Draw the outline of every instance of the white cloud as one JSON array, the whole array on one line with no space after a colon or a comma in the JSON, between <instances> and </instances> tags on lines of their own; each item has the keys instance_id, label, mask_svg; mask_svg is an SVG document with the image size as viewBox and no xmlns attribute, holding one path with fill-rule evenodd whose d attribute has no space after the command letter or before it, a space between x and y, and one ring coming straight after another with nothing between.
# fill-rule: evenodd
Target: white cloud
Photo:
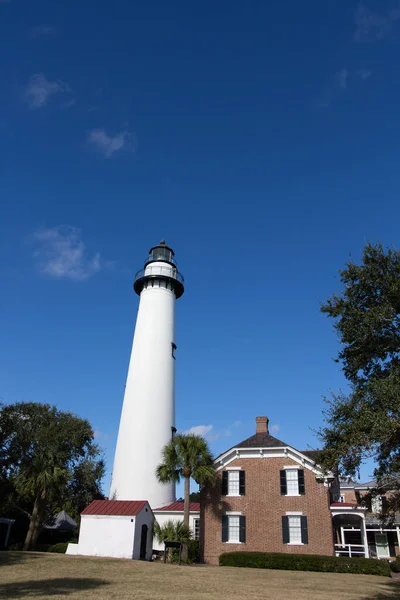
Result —
<instances>
[{"instance_id":1,"label":"white cloud","mask_svg":"<svg viewBox=\"0 0 400 600\"><path fill-rule=\"evenodd\" d=\"M373 12L361 2L360 2L355 12L354 19L355 24L354 41L359 42L367 42L384 39L390 36L394 25L400 18L400 7L389 11L383 15Z\"/></svg>"},{"instance_id":2,"label":"white cloud","mask_svg":"<svg viewBox=\"0 0 400 600\"><path fill-rule=\"evenodd\" d=\"M50 25L43 24L41 25L30 28L30 37L33 39L44 36L53 35L55 35L57 31L55 27Z\"/></svg>"},{"instance_id":3,"label":"white cloud","mask_svg":"<svg viewBox=\"0 0 400 600\"><path fill-rule=\"evenodd\" d=\"M94 429L94 438L98 441L104 441L102 442L108 441L111 439L110 435L101 431L101 430L96 429L95 431Z\"/></svg>"},{"instance_id":4,"label":"white cloud","mask_svg":"<svg viewBox=\"0 0 400 600\"><path fill-rule=\"evenodd\" d=\"M46 105L51 97L59 93L70 92L69 85L61 81L48 81L42 73L33 75L30 79L29 82L24 91L24 98L30 109L38 109Z\"/></svg>"},{"instance_id":5,"label":"white cloud","mask_svg":"<svg viewBox=\"0 0 400 600\"><path fill-rule=\"evenodd\" d=\"M272 424L270 428L272 432L279 432L280 428L281 427L277 424Z\"/></svg>"},{"instance_id":6,"label":"white cloud","mask_svg":"<svg viewBox=\"0 0 400 600\"><path fill-rule=\"evenodd\" d=\"M346 89L347 85L347 81L349 74L348 70L346 68L342 68L341 70L337 72L336 77L337 82L339 87L343 89Z\"/></svg>"},{"instance_id":7,"label":"white cloud","mask_svg":"<svg viewBox=\"0 0 400 600\"><path fill-rule=\"evenodd\" d=\"M126 131L121 132L113 136L108 135L104 129L95 129L90 132L88 136L88 141L93 147L107 158L109 158L116 152L125 148L133 150L133 147L130 134Z\"/></svg>"},{"instance_id":8,"label":"white cloud","mask_svg":"<svg viewBox=\"0 0 400 600\"><path fill-rule=\"evenodd\" d=\"M357 71L357 75L363 80L367 79L368 78L372 75L372 71L371 71L367 69L363 68L364 69L360 69Z\"/></svg>"},{"instance_id":9,"label":"white cloud","mask_svg":"<svg viewBox=\"0 0 400 600\"><path fill-rule=\"evenodd\" d=\"M36 246L34 254L40 272L53 278L60 279L68 279L78 281L82 281L87 279L98 272L104 267L104 263L101 261L100 254L96 253L92 257L88 257L85 246L81 238L81 234L79 230L73 227L63 226L64 227L45 228L38 230L34 235L34 239Z\"/></svg>"},{"instance_id":10,"label":"white cloud","mask_svg":"<svg viewBox=\"0 0 400 600\"><path fill-rule=\"evenodd\" d=\"M209 432L213 429L213 425L197 425L199 426L195 426L184 432L186 434L192 434L199 435L205 437L206 437Z\"/></svg>"}]
</instances>

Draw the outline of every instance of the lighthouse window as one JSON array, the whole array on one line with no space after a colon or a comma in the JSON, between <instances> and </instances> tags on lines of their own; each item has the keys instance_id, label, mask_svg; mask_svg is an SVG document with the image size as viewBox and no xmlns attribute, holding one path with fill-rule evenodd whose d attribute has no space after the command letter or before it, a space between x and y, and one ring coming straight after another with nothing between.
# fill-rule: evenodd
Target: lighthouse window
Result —
<instances>
[{"instance_id":1,"label":"lighthouse window","mask_svg":"<svg viewBox=\"0 0 400 600\"><path fill-rule=\"evenodd\" d=\"M176 344L172 342L171 345L172 356L175 360L176 359L175 352L177 348Z\"/></svg>"}]
</instances>

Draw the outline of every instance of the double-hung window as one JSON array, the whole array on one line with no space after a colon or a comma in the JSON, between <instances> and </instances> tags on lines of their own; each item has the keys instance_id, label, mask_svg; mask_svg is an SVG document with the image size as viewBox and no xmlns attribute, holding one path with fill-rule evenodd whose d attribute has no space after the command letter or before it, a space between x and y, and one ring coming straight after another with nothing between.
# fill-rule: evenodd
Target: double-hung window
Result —
<instances>
[{"instance_id":1,"label":"double-hung window","mask_svg":"<svg viewBox=\"0 0 400 600\"><path fill-rule=\"evenodd\" d=\"M227 496L236 496L245 495L245 471L236 469L232 469L230 470L223 471L222 476L222 495Z\"/></svg>"},{"instance_id":2,"label":"double-hung window","mask_svg":"<svg viewBox=\"0 0 400 600\"><path fill-rule=\"evenodd\" d=\"M295 468L286 468L280 471L280 485L281 495L294 496L300 495L304 495L305 491L304 470Z\"/></svg>"},{"instance_id":3,"label":"double-hung window","mask_svg":"<svg viewBox=\"0 0 400 600\"><path fill-rule=\"evenodd\" d=\"M200 519L194 519L194 538L195 540L199 540L200 538Z\"/></svg>"},{"instance_id":4,"label":"double-hung window","mask_svg":"<svg viewBox=\"0 0 400 600\"><path fill-rule=\"evenodd\" d=\"M307 517L299 515L289 515L282 517L282 527L283 543L288 544L297 545L308 544L308 534Z\"/></svg>"},{"instance_id":5,"label":"double-hung window","mask_svg":"<svg viewBox=\"0 0 400 600\"><path fill-rule=\"evenodd\" d=\"M240 515L224 515L222 518L222 542L237 543L244 543L246 540L246 520L244 516Z\"/></svg>"}]
</instances>

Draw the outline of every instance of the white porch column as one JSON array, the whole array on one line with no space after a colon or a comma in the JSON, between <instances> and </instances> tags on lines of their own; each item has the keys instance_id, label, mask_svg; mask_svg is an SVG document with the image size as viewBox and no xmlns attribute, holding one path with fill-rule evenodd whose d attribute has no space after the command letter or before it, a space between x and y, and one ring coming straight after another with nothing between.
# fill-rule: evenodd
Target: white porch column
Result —
<instances>
[{"instance_id":1,"label":"white porch column","mask_svg":"<svg viewBox=\"0 0 400 600\"><path fill-rule=\"evenodd\" d=\"M369 558L369 551L367 533L366 525L365 520L365 515L362 515L362 526L361 528L363 541L365 554L365 558Z\"/></svg>"},{"instance_id":2,"label":"white porch column","mask_svg":"<svg viewBox=\"0 0 400 600\"><path fill-rule=\"evenodd\" d=\"M341 541L343 547L345 545L345 541L344 528L342 525L340 529L341 533Z\"/></svg>"},{"instance_id":3,"label":"white porch column","mask_svg":"<svg viewBox=\"0 0 400 600\"><path fill-rule=\"evenodd\" d=\"M398 525L396 528L397 537L398 547L398 552L400 552L400 528Z\"/></svg>"}]
</instances>

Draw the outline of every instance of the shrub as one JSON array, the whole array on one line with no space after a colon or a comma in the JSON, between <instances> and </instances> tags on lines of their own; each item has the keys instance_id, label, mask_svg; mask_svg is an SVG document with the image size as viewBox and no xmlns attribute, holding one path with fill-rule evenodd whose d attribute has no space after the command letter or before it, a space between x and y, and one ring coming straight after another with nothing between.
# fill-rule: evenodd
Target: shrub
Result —
<instances>
[{"instance_id":1,"label":"shrub","mask_svg":"<svg viewBox=\"0 0 400 600\"><path fill-rule=\"evenodd\" d=\"M372 559L339 557L314 555L300 555L277 553L245 552L223 553L219 558L219 562L220 566L230 566L303 571L313 571L343 573L370 574L384 576L390 576L390 568L386 561L380 561Z\"/></svg>"},{"instance_id":2,"label":"shrub","mask_svg":"<svg viewBox=\"0 0 400 600\"><path fill-rule=\"evenodd\" d=\"M391 571L396 573L400 573L400 558L398 557L397 556L396 560L390 562L389 564Z\"/></svg>"},{"instance_id":3,"label":"shrub","mask_svg":"<svg viewBox=\"0 0 400 600\"><path fill-rule=\"evenodd\" d=\"M69 542L60 542L58 543L53 545L49 547L47 551L49 552L56 553L64 553L64 555L67 549L68 543Z\"/></svg>"},{"instance_id":4,"label":"shrub","mask_svg":"<svg viewBox=\"0 0 400 600\"><path fill-rule=\"evenodd\" d=\"M188 561L189 563L198 562L199 558L199 541L197 540L190 540L188 544Z\"/></svg>"}]
</instances>

